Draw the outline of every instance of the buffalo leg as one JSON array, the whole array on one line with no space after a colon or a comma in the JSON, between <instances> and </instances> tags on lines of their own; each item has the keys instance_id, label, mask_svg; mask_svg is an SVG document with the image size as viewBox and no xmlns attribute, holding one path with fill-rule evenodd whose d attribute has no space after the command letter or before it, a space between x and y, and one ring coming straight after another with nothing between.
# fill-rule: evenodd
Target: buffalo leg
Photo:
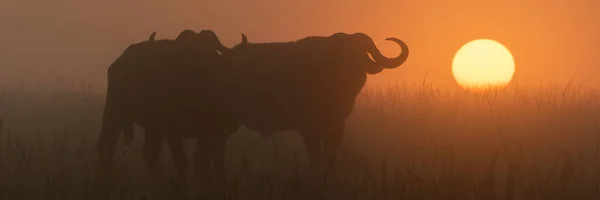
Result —
<instances>
[{"instance_id":1,"label":"buffalo leg","mask_svg":"<svg viewBox=\"0 0 600 200\"><path fill-rule=\"evenodd\" d=\"M322 145L323 137L323 129L319 127L314 126L307 129L299 129L300 133L304 138L309 160L309 173L312 184L312 188L315 195L314 199L322 199L322 195L324 192L324 187L323 164L323 158L324 158Z\"/></svg>"},{"instance_id":2,"label":"buffalo leg","mask_svg":"<svg viewBox=\"0 0 600 200\"><path fill-rule=\"evenodd\" d=\"M214 137L212 144L210 147L210 154L212 158L213 164L218 180L220 180L224 179L224 154L225 146L227 139L226 134L218 134L218 135Z\"/></svg>"},{"instance_id":3,"label":"buffalo leg","mask_svg":"<svg viewBox=\"0 0 600 200\"><path fill-rule=\"evenodd\" d=\"M332 173L334 166L338 159L338 155L342 140L345 129L345 123L338 123L330 126L329 127L323 137L323 151L325 159L324 162L323 171L327 174Z\"/></svg>"},{"instance_id":4,"label":"buffalo leg","mask_svg":"<svg viewBox=\"0 0 600 200\"><path fill-rule=\"evenodd\" d=\"M309 161L310 168L312 173L320 174L322 169L323 158L322 147L322 130L314 128L309 129L301 129L300 132L303 137L305 141L305 145L308 153Z\"/></svg>"},{"instance_id":5,"label":"buffalo leg","mask_svg":"<svg viewBox=\"0 0 600 200\"><path fill-rule=\"evenodd\" d=\"M215 171L217 178L222 178L223 174L223 165L224 149L225 143L227 138L223 136L219 135L209 135L211 136L200 137L197 139L197 143L196 148L194 155L194 173L198 179L203 175L210 174L210 165L212 160Z\"/></svg>"},{"instance_id":6,"label":"buffalo leg","mask_svg":"<svg viewBox=\"0 0 600 200\"><path fill-rule=\"evenodd\" d=\"M223 135L218 134L216 135L205 135L197 139L197 143L194 155L194 177L197 181L206 182L211 180L211 171L210 169L212 161L214 167L216 179L216 184L209 184L206 191L199 192L204 195L219 195L220 188L213 188L223 182L225 177L224 174L223 160L225 143L227 138Z\"/></svg>"},{"instance_id":7,"label":"buffalo leg","mask_svg":"<svg viewBox=\"0 0 600 200\"><path fill-rule=\"evenodd\" d=\"M210 147L210 141L205 137L200 137L197 139L197 143L194 154L194 176L198 179L202 178L203 175L209 174L211 156L209 155Z\"/></svg>"},{"instance_id":8,"label":"buffalo leg","mask_svg":"<svg viewBox=\"0 0 600 200\"><path fill-rule=\"evenodd\" d=\"M186 189L184 183L186 179L187 175L186 173L188 169L189 163L184 151L183 144L183 138L175 136L170 135L166 136L167 142L171 152L172 156L176 169L176 173L177 173L175 181L172 185L173 186L173 190L171 194L172 199L182 199L186 193Z\"/></svg>"},{"instance_id":9,"label":"buffalo leg","mask_svg":"<svg viewBox=\"0 0 600 200\"><path fill-rule=\"evenodd\" d=\"M208 141L208 136L204 135L200 135L197 139L196 145L193 157L193 175L194 181L209 187L198 187L202 190L197 191L202 198L211 199L207 197L209 197L212 192L214 192L214 188L211 188L212 184L206 184L207 178L210 177L210 162L209 149L210 141Z\"/></svg>"},{"instance_id":10,"label":"buffalo leg","mask_svg":"<svg viewBox=\"0 0 600 200\"><path fill-rule=\"evenodd\" d=\"M124 124L121 120L109 119L104 118L102 126L101 133L97 142L98 157L100 164L101 168L107 169L112 166L112 161L118 140L121 129Z\"/></svg>"},{"instance_id":11,"label":"buffalo leg","mask_svg":"<svg viewBox=\"0 0 600 200\"><path fill-rule=\"evenodd\" d=\"M99 168L95 175L96 184L96 188L99 196L108 197L111 189L114 185L113 173L111 173L114 150L115 150L119 135L119 124L113 121L106 120L106 117L103 121L101 133L99 138L97 142L97 147L99 164Z\"/></svg>"},{"instance_id":12,"label":"buffalo leg","mask_svg":"<svg viewBox=\"0 0 600 200\"><path fill-rule=\"evenodd\" d=\"M128 123L125 103L124 94L112 85L114 84L109 84L106 97L106 101L103 112L101 129L99 138L98 138L96 146L98 153L98 157L101 168L106 169L111 166L114 153L120 132Z\"/></svg>"},{"instance_id":13,"label":"buffalo leg","mask_svg":"<svg viewBox=\"0 0 600 200\"><path fill-rule=\"evenodd\" d=\"M167 139L168 144L171 151L172 156L180 179L185 179L186 173L187 169L188 171L189 162L185 154L184 148L183 147L182 138L173 136L168 136Z\"/></svg>"},{"instance_id":14,"label":"buffalo leg","mask_svg":"<svg viewBox=\"0 0 600 200\"><path fill-rule=\"evenodd\" d=\"M99 137L96 144L97 151L98 153L99 169L96 173L97 192L103 196L108 194L113 183L113 177L111 172L114 154L121 130L127 122L121 105L119 107L120 99L115 99L114 90L109 90L107 96L102 118L102 123Z\"/></svg>"},{"instance_id":15,"label":"buffalo leg","mask_svg":"<svg viewBox=\"0 0 600 200\"><path fill-rule=\"evenodd\" d=\"M164 136L164 132L163 132L156 128L146 128L146 137L144 143L143 150L144 158L147 163L151 173L160 173L160 165L158 161L159 159L159 154L162 148L162 144Z\"/></svg>"}]
</instances>

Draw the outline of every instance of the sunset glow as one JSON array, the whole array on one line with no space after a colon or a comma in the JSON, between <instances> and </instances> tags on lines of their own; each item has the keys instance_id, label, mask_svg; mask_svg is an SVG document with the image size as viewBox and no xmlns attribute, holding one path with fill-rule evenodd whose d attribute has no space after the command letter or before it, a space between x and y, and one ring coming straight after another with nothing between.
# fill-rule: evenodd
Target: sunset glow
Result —
<instances>
[{"instance_id":1,"label":"sunset glow","mask_svg":"<svg viewBox=\"0 0 600 200\"><path fill-rule=\"evenodd\" d=\"M464 45L458 50L453 59L452 68L453 75L457 83L464 88L479 88L488 86L499 87L506 86L512 79L515 69L515 65L514 60L509 50L497 41L486 39L478 39L470 42Z\"/></svg>"}]
</instances>

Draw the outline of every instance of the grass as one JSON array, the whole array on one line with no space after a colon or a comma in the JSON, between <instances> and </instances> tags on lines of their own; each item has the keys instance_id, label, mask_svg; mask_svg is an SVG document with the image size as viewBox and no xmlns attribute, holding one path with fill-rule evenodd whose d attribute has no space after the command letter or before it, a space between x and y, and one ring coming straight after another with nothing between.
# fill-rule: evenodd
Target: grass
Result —
<instances>
[{"instance_id":1,"label":"grass","mask_svg":"<svg viewBox=\"0 0 600 200\"><path fill-rule=\"evenodd\" d=\"M198 194L218 188L230 199L314 199L319 196L328 199L600 199L600 193L600 98L593 92L569 84L562 86L555 85L533 86L517 85L502 89L490 88L485 91L454 91L438 88L424 82L415 84L395 83L385 87L364 89L347 124L347 130L340 156L338 176L329 178L324 187L306 174L307 159L302 139L295 131L289 131L264 139L255 132L242 128L229 139L226 152L227 183L223 185L206 182L192 184L190 192ZM103 104L103 86L96 86L80 81L58 79L37 85L22 84L1 89L0 118L4 119L4 126L0 132L0 199L86 199L97 196L95 185L95 140L98 135ZM141 154L142 130L136 127L135 145L128 148L120 145L117 152L114 188L110 191L110 199L164 199L168 197L172 184L167 177L157 178L149 176ZM167 147L161 154L162 163L172 172L172 161ZM194 143L190 141L186 145L190 158Z\"/></svg>"}]
</instances>

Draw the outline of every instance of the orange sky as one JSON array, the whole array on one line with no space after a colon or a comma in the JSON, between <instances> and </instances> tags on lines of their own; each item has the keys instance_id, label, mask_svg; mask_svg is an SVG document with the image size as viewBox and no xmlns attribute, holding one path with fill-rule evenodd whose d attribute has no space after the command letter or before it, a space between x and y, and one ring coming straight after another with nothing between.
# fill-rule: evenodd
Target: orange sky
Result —
<instances>
[{"instance_id":1,"label":"orange sky","mask_svg":"<svg viewBox=\"0 0 600 200\"><path fill-rule=\"evenodd\" d=\"M32 77L61 75L80 76L92 81L104 81L106 67L131 43L146 39L152 31L158 31L157 38L173 38L184 28L214 30L226 45L231 46L240 40L240 33L246 33L252 42L282 41L294 40L310 35L329 35L335 32L363 32L369 34L388 56L394 56L398 50L396 46L382 39L392 36L405 40L411 49L409 60L400 68L369 77L371 82L378 84L396 80L420 80L428 71L428 80L450 87L456 86L451 75L451 59L460 46L472 39L485 38L498 40L511 50L516 61L515 81L526 83L567 82L574 73L577 79L587 85L600 88L600 82L595 76L600 74L600 62L595 56L600 49L600 0L524 0L518 1L496 0L392 0L370 1L359 0L337 1L308 0L296 1L270 0L215 0L211 1L181 0L160 1L156 0L134 1L109 0L89 2L76 0L0 0L0 26L2 30L0 41L0 84L11 81L18 76Z\"/></svg>"}]
</instances>

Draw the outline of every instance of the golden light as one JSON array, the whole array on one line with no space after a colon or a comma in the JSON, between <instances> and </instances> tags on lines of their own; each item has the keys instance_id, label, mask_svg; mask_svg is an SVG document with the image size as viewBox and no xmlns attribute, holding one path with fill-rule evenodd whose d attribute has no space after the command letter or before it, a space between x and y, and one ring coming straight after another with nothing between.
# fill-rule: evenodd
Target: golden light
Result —
<instances>
[{"instance_id":1,"label":"golden light","mask_svg":"<svg viewBox=\"0 0 600 200\"><path fill-rule=\"evenodd\" d=\"M453 59L452 68L453 75L457 83L463 88L474 89L492 86L493 87L505 87L511 80L515 70L515 65L514 60L509 50L500 43L496 41L488 39L478 39L467 43L458 50Z\"/></svg>"}]
</instances>

